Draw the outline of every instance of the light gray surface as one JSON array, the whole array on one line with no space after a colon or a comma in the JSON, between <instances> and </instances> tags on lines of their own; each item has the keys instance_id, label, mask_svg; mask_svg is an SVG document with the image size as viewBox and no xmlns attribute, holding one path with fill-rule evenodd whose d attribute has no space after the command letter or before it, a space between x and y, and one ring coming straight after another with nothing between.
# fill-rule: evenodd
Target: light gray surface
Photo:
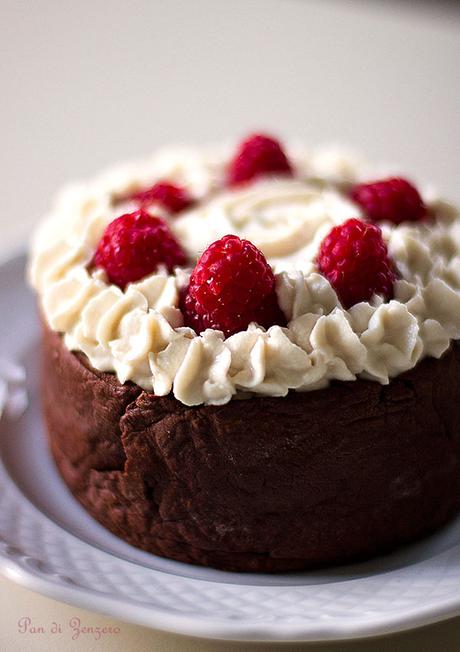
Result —
<instances>
[{"instance_id":1,"label":"light gray surface","mask_svg":"<svg viewBox=\"0 0 460 652\"><path fill-rule=\"evenodd\" d=\"M172 141L202 141L237 136L252 129L265 128L313 143L336 141L354 144L377 160L394 161L417 179L432 181L450 195L460 198L458 179L460 161L457 122L460 111L460 28L453 9L443 15L441 2L416 12L410 3L316 0L81 0L77 2L2 0L0 7L0 47L1 129L0 170L2 175L1 232L17 243L49 205L50 196L65 180L88 176L114 161L147 153L158 145Z\"/></svg>"},{"instance_id":2,"label":"light gray surface","mask_svg":"<svg viewBox=\"0 0 460 652\"><path fill-rule=\"evenodd\" d=\"M65 180L88 176L116 160L141 155L166 142L213 140L240 135L257 128L271 129L283 136L299 137L312 144L335 141L353 144L377 160L393 161L417 180L432 181L449 196L460 201L460 153L457 122L460 111L460 23L453 2L445 13L443 3L410 3L331 0L124 0L81 0L77 2L0 0L0 101L2 198L0 204L0 255L4 255L27 237L31 226L48 207L51 195ZM455 650L460 646L459 625L455 622L375 644L346 645L346 650ZM60 616L70 609L31 593L27 601L22 590L3 580L0 586L0 602L6 615L6 606L21 604L34 611ZM130 634L123 639L123 649L137 649L140 636L154 649L199 649L194 644L128 626ZM13 617L19 610L18 606L1 631L9 633L7 650L43 649L43 640L25 640L15 635ZM88 643L80 640L73 649L88 649ZM48 636L46 647L61 644Z\"/></svg>"}]
</instances>

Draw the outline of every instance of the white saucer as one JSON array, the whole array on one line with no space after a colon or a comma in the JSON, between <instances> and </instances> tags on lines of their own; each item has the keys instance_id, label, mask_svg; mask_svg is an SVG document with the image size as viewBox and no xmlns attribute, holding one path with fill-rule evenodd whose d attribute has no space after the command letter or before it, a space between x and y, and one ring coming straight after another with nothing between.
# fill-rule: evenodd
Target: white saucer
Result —
<instances>
[{"instance_id":1,"label":"white saucer","mask_svg":"<svg viewBox=\"0 0 460 652\"><path fill-rule=\"evenodd\" d=\"M7 576L31 589L63 601L146 626L182 634L219 639L280 641L336 640L384 634L429 623L460 614L460 518L434 536L391 555L360 564L308 573L269 575L235 574L173 562L138 550L115 537L93 520L73 498L60 478L48 453L40 416L38 396L38 323L32 295L23 283L24 257L18 257L0 267L0 356L22 362L26 367L30 404L21 419L9 420L5 415L0 422L0 570Z\"/></svg>"}]
</instances>

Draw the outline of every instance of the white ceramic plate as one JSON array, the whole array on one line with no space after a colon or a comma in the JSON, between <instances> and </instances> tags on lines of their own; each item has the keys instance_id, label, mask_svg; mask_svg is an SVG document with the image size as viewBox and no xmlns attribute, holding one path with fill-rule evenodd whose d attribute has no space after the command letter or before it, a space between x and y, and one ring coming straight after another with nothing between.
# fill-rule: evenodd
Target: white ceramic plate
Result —
<instances>
[{"instance_id":1,"label":"white ceramic plate","mask_svg":"<svg viewBox=\"0 0 460 652\"><path fill-rule=\"evenodd\" d=\"M24 257L18 257L0 267L0 356L20 361L26 366L29 407L21 418L12 421L5 414L0 421L0 569L10 578L34 590L63 601L147 626L178 633L203 637L238 640L334 640L383 634L440 620L460 613L460 518L434 536L391 555L361 564L307 573L292 573L273 576L229 573L173 562L140 551L118 539L93 520L73 498L60 478L48 453L40 416L38 374L38 325L33 297L23 282Z\"/></svg>"}]
</instances>

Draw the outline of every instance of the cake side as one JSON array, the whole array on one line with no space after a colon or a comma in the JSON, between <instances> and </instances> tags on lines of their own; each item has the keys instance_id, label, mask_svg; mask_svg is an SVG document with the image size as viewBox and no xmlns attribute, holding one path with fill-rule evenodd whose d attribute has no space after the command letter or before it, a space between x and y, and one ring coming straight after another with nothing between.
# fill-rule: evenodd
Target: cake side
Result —
<instances>
[{"instance_id":1,"label":"cake side","mask_svg":"<svg viewBox=\"0 0 460 652\"><path fill-rule=\"evenodd\" d=\"M390 550L436 529L459 511L460 496L460 387L457 381L460 371L460 347L455 343L440 360L428 358L384 387L372 381L334 382L326 389L303 393L290 392L285 398L262 397L215 406L187 407L171 396L158 397L129 383L122 386L113 375L94 370L82 354L70 353L60 336L45 326L43 333L43 405L51 449L61 474L74 495L99 522L129 543L153 553L181 561L239 571L277 572L361 559Z\"/></svg>"}]
</instances>

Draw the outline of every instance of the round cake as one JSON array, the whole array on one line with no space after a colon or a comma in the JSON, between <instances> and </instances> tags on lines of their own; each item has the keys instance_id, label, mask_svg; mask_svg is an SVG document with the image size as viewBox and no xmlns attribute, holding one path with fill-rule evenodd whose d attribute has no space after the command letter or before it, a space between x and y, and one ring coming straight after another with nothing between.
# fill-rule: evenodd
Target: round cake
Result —
<instances>
[{"instance_id":1,"label":"round cake","mask_svg":"<svg viewBox=\"0 0 460 652\"><path fill-rule=\"evenodd\" d=\"M28 273L39 299L42 326L42 398L50 448L64 481L86 510L109 530L135 546L164 557L233 571L278 572L365 559L412 541L443 525L460 510L460 222L458 210L429 190L417 188L405 178L379 170L347 151L325 148L309 151L299 144L283 144L268 135L256 134L234 146L166 148L146 160L115 168L92 181L65 188L33 239Z\"/></svg>"}]
</instances>

